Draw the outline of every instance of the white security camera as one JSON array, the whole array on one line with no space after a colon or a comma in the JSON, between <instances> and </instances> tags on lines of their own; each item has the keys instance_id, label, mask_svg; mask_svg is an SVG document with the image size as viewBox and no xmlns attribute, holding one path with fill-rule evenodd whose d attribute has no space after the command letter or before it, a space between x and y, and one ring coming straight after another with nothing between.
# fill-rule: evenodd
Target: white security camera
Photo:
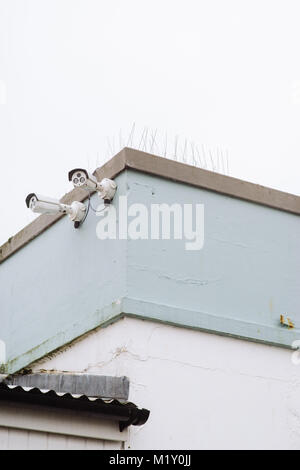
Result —
<instances>
[{"instance_id":1,"label":"white security camera","mask_svg":"<svg viewBox=\"0 0 300 470\"><path fill-rule=\"evenodd\" d=\"M32 193L30 193L26 198L26 203L27 207L31 209L34 212L44 214L42 213L51 214L56 214L62 212L59 201L53 198L46 197L38 194Z\"/></svg>"},{"instance_id":2,"label":"white security camera","mask_svg":"<svg viewBox=\"0 0 300 470\"><path fill-rule=\"evenodd\" d=\"M75 169L70 171L68 175L69 179L73 184L75 188L79 187L90 190L98 192L99 196L103 199L105 203L109 203L113 198L116 192L117 184L112 180L105 178L99 183L96 177L88 172L84 169Z\"/></svg>"},{"instance_id":3,"label":"white security camera","mask_svg":"<svg viewBox=\"0 0 300 470\"><path fill-rule=\"evenodd\" d=\"M97 190L98 182L95 176L94 176L88 172L84 169L75 169L70 171L68 175L69 177L69 181L73 181L72 182L75 188L80 187L91 190Z\"/></svg>"},{"instance_id":4,"label":"white security camera","mask_svg":"<svg viewBox=\"0 0 300 470\"><path fill-rule=\"evenodd\" d=\"M86 213L86 207L82 202L75 201L70 205L63 204L58 200L40 195L35 193L30 193L26 198L26 206L36 213L47 214L68 214L70 219L74 222L75 229L76 227L77 229L85 217Z\"/></svg>"}]
</instances>

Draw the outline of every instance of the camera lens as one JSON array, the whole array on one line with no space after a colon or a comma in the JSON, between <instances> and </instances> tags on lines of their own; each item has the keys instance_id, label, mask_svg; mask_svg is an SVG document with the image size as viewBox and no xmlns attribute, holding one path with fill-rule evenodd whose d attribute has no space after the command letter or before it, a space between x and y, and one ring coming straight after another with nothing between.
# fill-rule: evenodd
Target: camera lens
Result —
<instances>
[{"instance_id":1,"label":"camera lens","mask_svg":"<svg viewBox=\"0 0 300 470\"><path fill-rule=\"evenodd\" d=\"M30 200L29 206L31 209L35 209L34 208L36 204L36 200L37 201L36 197L34 197Z\"/></svg>"}]
</instances>

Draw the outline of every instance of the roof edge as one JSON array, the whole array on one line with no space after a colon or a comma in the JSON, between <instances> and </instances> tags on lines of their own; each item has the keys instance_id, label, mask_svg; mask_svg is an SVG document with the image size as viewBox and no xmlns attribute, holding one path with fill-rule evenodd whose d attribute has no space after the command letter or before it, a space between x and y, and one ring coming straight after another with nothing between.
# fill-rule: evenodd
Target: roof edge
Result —
<instances>
[{"instance_id":1,"label":"roof edge","mask_svg":"<svg viewBox=\"0 0 300 470\"><path fill-rule=\"evenodd\" d=\"M212 191L228 196L240 199L297 215L300 215L300 196L256 184L179 162L137 150L125 147L109 161L93 172L99 181L104 177L113 179L126 168L132 169ZM37 218L0 247L0 264L63 217L64 215L44 215ZM62 202L68 204L75 200L82 202L87 198L87 193L80 189L74 189L61 198Z\"/></svg>"},{"instance_id":2,"label":"roof edge","mask_svg":"<svg viewBox=\"0 0 300 470\"><path fill-rule=\"evenodd\" d=\"M124 148L126 160L126 167L176 181L223 194L228 196L233 197L295 214L300 216L300 196L267 187L222 174L200 168L190 165L129 148Z\"/></svg>"},{"instance_id":3,"label":"roof edge","mask_svg":"<svg viewBox=\"0 0 300 470\"><path fill-rule=\"evenodd\" d=\"M146 423L150 415L150 411L143 408L138 408L133 402L121 402L115 399L107 401L101 398L91 401L87 395L75 396L68 393L62 395L52 390L44 391L36 387L26 390L21 386L12 387L4 383L0 383L0 403L8 403L6 402L18 403L24 406L29 405L44 406L52 408L72 410L78 412L86 412L96 414L104 419L116 420L119 424L119 431L121 432L131 425L140 426Z\"/></svg>"},{"instance_id":4,"label":"roof edge","mask_svg":"<svg viewBox=\"0 0 300 470\"><path fill-rule=\"evenodd\" d=\"M64 214L50 215L42 214L25 227L1 246L0 247L0 264L16 252L53 225L65 216ZM112 179L125 169L125 149L124 149L101 167L94 172L98 179L101 179L105 177ZM65 204L70 204L75 200L82 202L88 197L87 192L77 187L66 194L59 200Z\"/></svg>"},{"instance_id":5,"label":"roof edge","mask_svg":"<svg viewBox=\"0 0 300 470\"><path fill-rule=\"evenodd\" d=\"M58 373L50 373L44 372L42 373L16 374L6 377L2 381L0 377L0 383L7 385L35 388L47 390L52 390L58 393L64 393L85 395L90 397L107 398L122 400L128 400L129 394L129 379L124 376L120 377L88 374Z\"/></svg>"}]
</instances>

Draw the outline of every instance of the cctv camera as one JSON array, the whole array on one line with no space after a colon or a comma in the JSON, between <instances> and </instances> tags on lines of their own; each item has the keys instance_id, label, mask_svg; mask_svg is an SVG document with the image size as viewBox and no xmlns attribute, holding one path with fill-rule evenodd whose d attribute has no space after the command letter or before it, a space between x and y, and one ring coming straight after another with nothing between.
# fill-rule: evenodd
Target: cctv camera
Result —
<instances>
[{"instance_id":1,"label":"cctv camera","mask_svg":"<svg viewBox=\"0 0 300 470\"><path fill-rule=\"evenodd\" d=\"M70 205L63 204L58 200L43 196L34 193L30 193L26 198L26 206L36 213L47 214L68 214L70 219L75 222L75 227L78 228L79 224L85 218L86 212L86 207L82 202L75 201Z\"/></svg>"},{"instance_id":2,"label":"cctv camera","mask_svg":"<svg viewBox=\"0 0 300 470\"><path fill-rule=\"evenodd\" d=\"M108 204L113 198L116 192L117 184L112 180L105 178L100 182L97 181L96 177L88 172L84 169L74 169L69 172L69 181L72 181L74 187L81 187L85 189L97 191L100 197Z\"/></svg>"},{"instance_id":3,"label":"cctv camera","mask_svg":"<svg viewBox=\"0 0 300 470\"><path fill-rule=\"evenodd\" d=\"M60 203L58 200L33 193L30 193L26 198L26 203L27 207L31 209L32 211L37 213L56 214L62 212L61 210Z\"/></svg>"},{"instance_id":4,"label":"cctv camera","mask_svg":"<svg viewBox=\"0 0 300 470\"><path fill-rule=\"evenodd\" d=\"M98 183L96 177L91 174L84 169L75 169L70 171L68 175L69 179L73 184L75 188L80 187L91 190L97 190L97 185Z\"/></svg>"}]
</instances>

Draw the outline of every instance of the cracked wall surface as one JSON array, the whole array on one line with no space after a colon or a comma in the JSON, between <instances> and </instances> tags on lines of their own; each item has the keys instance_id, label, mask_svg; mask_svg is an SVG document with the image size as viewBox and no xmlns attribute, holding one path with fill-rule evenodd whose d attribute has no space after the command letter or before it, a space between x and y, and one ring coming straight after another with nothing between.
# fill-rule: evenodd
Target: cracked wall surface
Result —
<instances>
[{"instance_id":1,"label":"cracked wall surface","mask_svg":"<svg viewBox=\"0 0 300 470\"><path fill-rule=\"evenodd\" d=\"M183 449L300 449L300 409L297 403L300 390L300 367L292 364L290 350L210 334L132 318L123 318L114 324L90 334L54 355L31 366L34 372L47 371L61 371L119 376L127 376L130 381L130 400L151 411L150 418L144 426L138 427L131 426L126 448L139 449Z\"/></svg>"},{"instance_id":2,"label":"cracked wall surface","mask_svg":"<svg viewBox=\"0 0 300 470\"><path fill-rule=\"evenodd\" d=\"M151 204L204 204L204 247L198 251L185 251L185 240L129 240L127 251L127 299L124 303L124 312L177 324L289 347L300 334L300 302L298 293L300 289L300 227L299 216L217 193L130 170L127 179L129 203L143 203L150 209ZM281 314L291 318L295 329L284 328L280 321Z\"/></svg>"},{"instance_id":3,"label":"cracked wall surface","mask_svg":"<svg viewBox=\"0 0 300 470\"><path fill-rule=\"evenodd\" d=\"M299 302L300 274L300 228L298 215L228 196L212 191L126 168L116 178L118 189L113 204L118 213L119 201L118 196L127 195L129 204L143 204L150 212L151 204L204 204L204 248L198 251L185 251L185 240L131 240L98 240L95 230L100 219L91 211L82 227L77 231L65 216L1 264L0 271L0 340L6 343L6 365L0 368L0 372L16 372L30 363L98 327L116 321L124 315L258 341L289 348L300 335ZM93 207L97 206L99 199L96 194L92 198ZM281 322L280 318L289 318L289 323Z\"/></svg>"},{"instance_id":4,"label":"cracked wall surface","mask_svg":"<svg viewBox=\"0 0 300 470\"><path fill-rule=\"evenodd\" d=\"M34 360L67 343L100 325L115 319L122 313L121 301L125 294L125 257L126 241L107 240L103 242L96 237L96 225L99 219L91 210L87 219L80 229L75 230L67 217L63 218L8 259L0 266L0 339L6 343L6 372L11 373L21 369ZM117 180L120 195L126 189L126 173L122 173ZM98 207L101 199L95 194L92 198L93 206Z\"/></svg>"}]
</instances>

